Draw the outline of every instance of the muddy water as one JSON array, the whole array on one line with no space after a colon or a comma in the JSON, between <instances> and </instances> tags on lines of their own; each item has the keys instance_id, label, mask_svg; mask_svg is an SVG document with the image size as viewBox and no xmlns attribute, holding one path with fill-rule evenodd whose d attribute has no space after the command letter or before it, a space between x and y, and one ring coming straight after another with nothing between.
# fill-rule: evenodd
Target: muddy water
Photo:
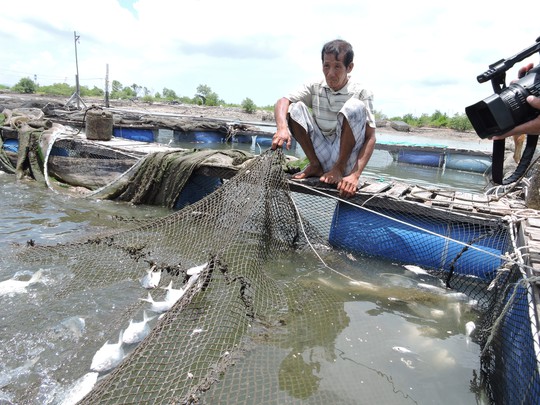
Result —
<instances>
[{"instance_id":1,"label":"muddy water","mask_svg":"<svg viewBox=\"0 0 540 405\"><path fill-rule=\"evenodd\" d=\"M338 269L344 276L328 270L316 260L293 256L289 261L270 264L284 277L311 286L316 285L338 297L325 311L333 315L330 322L307 321L308 331L303 328L301 336L291 332L290 344L273 347L262 377L268 386L276 385L269 403L320 403L322 392L341 403L421 403L425 404L458 403L476 403L476 398L468 386L474 371L479 368L478 347L465 336L465 323L476 319L476 313L465 303L454 302L445 298L406 302L407 291L419 282L437 282L423 279L392 263L364 258L346 258L347 267ZM93 352L84 352L84 341L90 339L79 318L91 317L90 311L75 318L71 317L72 307L65 308L66 316L62 318L62 308L47 309L35 307L47 293L46 285L36 284L24 294L0 297L1 319L31 319L37 311L41 317L30 324L26 334L11 336L9 325L1 324L0 341L4 342L0 351L0 403L21 403L19 395L24 387L24 403L40 404L57 403L69 386L88 372ZM58 195L33 182L17 182L14 176L0 173L0 241L7 251L13 243L24 244L31 240L40 244L57 244L88 236L111 227L113 216L144 218L153 218L165 215L170 211L154 207L133 206L107 201L81 200ZM0 263L0 282L15 276L26 279L30 276L24 269L17 268L5 257ZM375 290L350 283L351 277L376 286ZM99 299L103 308L114 307L114 302L106 303L110 294L104 293ZM293 386L283 383L284 372L289 381L302 382ZM358 402L358 392L363 392L364 400ZM64 362L78 358L76 365ZM262 387L253 384L253 394ZM263 352L270 347L260 347L256 353ZM234 403L235 390L228 397ZM229 383L226 377L222 380L225 388ZM341 263L343 254L336 252Z\"/></svg>"}]
</instances>

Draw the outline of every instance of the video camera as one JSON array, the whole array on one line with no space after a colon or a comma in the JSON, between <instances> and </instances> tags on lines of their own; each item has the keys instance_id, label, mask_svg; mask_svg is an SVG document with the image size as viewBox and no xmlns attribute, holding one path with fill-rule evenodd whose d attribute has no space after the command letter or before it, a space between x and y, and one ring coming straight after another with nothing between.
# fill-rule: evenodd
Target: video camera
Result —
<instances>
[{"instance_id":1,"label":"video camera","mask_svg":"<svg viewBox=\"0 0 540 405\"><path fill-rule=\"evenodd\" d=\"M491 80L495 93L476 104L466 107L465 111L473 127L480 138L487 138L505 133L517 126L534 118L540 114L539 110L532 108L526 100L527 95L540 96L540 64L531 70L523 77L506 88L505 79L506 71L515 64L536 52L540 52L540 37L538 37L535 44L508 59L503 59L490 65L488 70L476 78L481 83Z\"/></svg>"}]
</instances>

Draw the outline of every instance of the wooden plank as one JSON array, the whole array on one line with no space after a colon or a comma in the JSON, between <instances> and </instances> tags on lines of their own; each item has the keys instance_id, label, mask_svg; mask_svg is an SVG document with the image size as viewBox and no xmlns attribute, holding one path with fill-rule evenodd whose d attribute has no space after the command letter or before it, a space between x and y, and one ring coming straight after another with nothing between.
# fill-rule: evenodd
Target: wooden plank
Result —
<instances>
[{"instance_id":1,"label":"wooden plank","mask_svg":"<svg viewBox=\"0 0 540 405\"><path fill-rule=\"evenodd\" d=\"M540 241L540 229L536 228L526 228L524 232L527 237L532 241Z\"/></svg>"},{"instance_id":2,"label":"wooden plank","mask_svg":"<svg viewBox=\"0 0 540 405\"><path fill-rule=\"evenodd\" d=\"M527 225L531 227L540 228L540 218L530 217L526 220Z\"/></svg>"},{"instance_id":3,"label":"wooden plank","mask_svg":"<svg viewBox=\"0 0 540 405\"><path fill-rule=\"evenodd\" d=\"M416 201L425 202L429 201L430 203L433 197L433 191L422 187L414 186L407 195L403 196L408 200L412 200Z\"/></svg>"},{"instance_id":4,"label":"wooden plank","mask_svg":"<svg viewBox=\"0 0 540 405\"><path fill-rule=\"evenodd\" d=\"M469 211L473 211L474 210L474 206L473 202L474 198L472 193L456 192L455 191L454 198L454 203L453 208L458 209Z\"/></svg>"},{"instance_id":5,"label":"wooden plank","mask_svg":"<svg viewBox=\"0 0 540 405\"><path fill-rule=\"evenodd\" d=\"M476 209L479 212L486 213L494 215L501 216L509 214L511 211L510 207L506 204L500 201L491 201L485 205L477 205Z\"/></svg>"},{"instance_id":6,"label":"wooden plank","mask_svg":"<svg viewBox=\"0 0 540 405\"><path fill-rule=\"evenodd\" d=\"M357 191L362 192L373 194L378 194L383 192L387 190L393 186L389 183L383 182L379 182L375 183L369 184L362 188Z\"/></svg>"},{"instance_id":7,"label":"wooden plank","mask_svg":"<svg viewBox=\"0 0 540 405\"><path fill-rule=\"evenodd\" d=\"M454 191L448 190L440 190L434 193L437 194L434 196L433 201L433 205L436 206L447 207L451 207L453 204L455 193Z\"/></svg>"},{"instance_id":8,"label":"wooden plank","mask_svg":"<svg viewBox=\"0 0 540 405\"><path fill-rule=\"evenodd\" d=\"M405 184L394 184L392 188L388 190L385 194L386 195L390 197L396 198L400 198L401 197L410 190L410 186Z\"/></svg>"}]
</instances>

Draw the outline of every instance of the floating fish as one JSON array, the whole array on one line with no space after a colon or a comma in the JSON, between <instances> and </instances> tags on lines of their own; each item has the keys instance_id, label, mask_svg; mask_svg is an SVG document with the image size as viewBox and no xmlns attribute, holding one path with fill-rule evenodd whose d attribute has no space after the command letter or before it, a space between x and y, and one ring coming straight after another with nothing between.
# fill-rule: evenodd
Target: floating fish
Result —
<instances>
[{"instance_id":1,"label":"floating fish","mask_svg":"<svg viewBox=\"0 0 540 405\"><path fill-rule=\"evenodd\" d=\"M89 372L73 383L66 391L62 397L62 401L58 404L63 405L73 405L77 403L85 397L92 389L97 381L99 373L95 372Z\"/></svg>"},{"instance_id":2,"label":"floating fish","mask_svg":"<svg viewBox=\"0 0 540 405\"><path fill-rule=\"evenodd\" d=\"M192 332L190 336L193 336L200 333L201 333L205 331L201 328L195 328Z\"/></svg>"},{"instance_id":3,"label":"floating fish","mask_svg":"<svg viewBox=\"0 0 540 405\"><path fill-rule=\"evenodd\" d=\"M476 328L476 326L474 322L470 321L465 324L465 336L466 344L468 347L471 341L471 335L474 331Z\"/></svg>"},{"instance_id":4,"label":"floating fish","mask_svg":"<svg viewBox=\"0 0 540 405\"><path fill-rule=\"evenodd\" d=\"M140 322L135 322L131 319L129 325L126 329L123 334L123 343L130 344L138 343L144 339L148 335L150 331L150 325L147 323L156 317L148 317L145 310L143 313L143 320Z\"/></svg>"},{"instance_id":5,"label":"floating fish","mask_svg":"<svg viewBox=\"0 0 540 405\"><path fill-rule=\"evenodd\" d=\"M159 284L161 276L161 270L155 270L157 266L155 265L148 269L147 268L146 273L140 280L140 282L143 287L147 289L151 289L156 288Z\"/></svg>"},{"instance_id":6,"label":"floating fish","mask_svg":"<svg viewBox=\"0 0 540 405\"><path fill-rule=\"evenodd\" d=\"M119 339L117 343L108 344L108 341L96 352L92 360L90 370L98 372L105 372L112 369L118 365L122 360L124 356L124 351L122 346L123 336L123 331L121 330L119 335Z\"/></svg>"},{"instance_id":7,"label":"floating fish","mask_svg":"<svg viewBox=\"0 0 540 405\"><path fill-rule=\"evenodd\" d=\"M433 319L439 319L444 317L445 315L444 311L442 310L429 307L417 302L411 302L407 304L408 308L414 312L414 313L422 318Z\"/></svg>"},{"instance_id":8,"label":"floating fish","mask_svg":"<svg viewBox=\"0 0 540 405\"><path fill-rule=\"evenodd\" d=\"M0 373L0 388L1 388L9 384L14 380L30 372L31 368L36 364L40 357L38 356L29 360L23 365L10 370L4 368Z\"/></svg>"},{"instance_id":9,"label":"floating fish","mask_svg":"<svg viewBox=\"0 0 540 405\"><path fill-rule=\"evenodd\" d=\"M0 296L4 295L19 294L27 292L27 287L41 281L43 271L41 269L34 273L29 280L25 281L19 280L13 278L0 282Z\"/></svg>"},{"instance_id":10,"label":"floating fish","mask_svg":"<svg viewBox=\"0 0 540 405\"><path fill-rule=\"evenodd\" d=\"M448 309L455 314L456 318L456 320L459 324L461 321L462 312L461 307L461 303L459 302L452 302L448 304Z\"/></svg>"},{"instance_id":11,"label":"floating fish","mask_svg":"<svg viewBox=\"0 0 540 405\"><path fill-rule=\"evenodd\" d=\"M186 274L190 276L194 275L198 275L208 264L207 262L203 264L198 266L193 267L187 270Z\"/></svg>"},{"instance_id":12,"label":"floating fish","mask_svg":"<svg viewBox=\"0 0 540 405\"><path fill-rule=\"evenodd\" d=\"M174 289L172 286L172 280L171 280L168 286L163 288L163 289L167 290L166 296L165 297L165 301L171 301L175 303L182 297L187 289L179 288L181 289Z\"/></svg>"},{"instance_id":13,"label":"floating fish","mask_svg":"<svg viewBox=\"0 0 540 405\"><path fill-rule=\"evenodd\" d=\"M444 296L445 297L452 300L459 301L467 302L469 301L469 297L464 293L460 292L448 292L450 293L445 293Z\"/></svg>"},{"instance_id":14,"label":"floating fish","mask_svg":"<svg viewBox=\"0 0 540 405\"><path fill-rule=\"evenodd\" d=\"M355 280L352 281L349 281L349 284L354 287L358 287L361 289L366 289L376 291L380 288L371 283L363 281Z\"/></svg>"},{"instance_id":15,"label":"floating fish","mask_svg":"<svg viewBox=\"0 0 540 405\"><path fill-rule=\"evenodd\" d=\"M148 293L148 297L146 299L142 298L139 299L146 302L149 302L151 305L151 309L153 312L162 313L168 311L175 303L176 302L164 300L166 301L154 301L150 293Z\"/></svg>"},{"instance_id":16,"label":"floating fish","mask_svg":"<svg viewBox=\"0 0 540 405\"><path fill-rule=\"evenodd\" d=\"M85 329L85 322L84 318L74 316L65 319L53 328L53 332L56 337L61 338L72 338L76 340L82 337Z\"/></svg>"},{"instance_id":17,"label":"floating fish","mask_svg":"<svg viewBox=\"0 0 540 405\"><path fill-rule=\"evenodd\" d=\"M436 286L431 284L423 283L419 283L416 285L420 288L431 291L435 293L447 295L447 290L444 288Z\"/></svg>"},{"instance_id":18,"label":"floating fish","mask_svg":"<svg viewBox=\"0 0 540 405\"><path fill-rule=\"evenodd\" d=\"M415 353L408 349L404 347L399 346L395 346L391 349L399 353L406 354L415 354Z\"/></svg>"},{"instance_id":19,"label":"floating fish","mask_svg":"<svg viewBox=\"0 0 540 405\"><path fill-rule=\"evenodd\" d=\"M475 323L472 321L470 321L465 324L465 329L466 333L465 333L467 337L471 337L470 336L475 329L476 327Z\"/></svg>"},{"instance_id":20,"label":"floating fish","mask_svg":"<svg viewBox=\"0 0 540 405\"><path fill-rule=\"evenodd\" d=\"M409 271L417 275L429 275L429 273L425 270L415 265L404 265L403 267Z\"/></svg>"},{"instance_id":21,"label":"floating fish","mask_svg":"<svg viewBox=\"0 0 540 405\"><path fill-rule=\"evenodd\" d=\"M417 285L416 280L412 279L408 277L392 273L381 273L378 275L382 278L386 279L389 283L390 285L402 287L409 288L413 287Z\"/></svg>"},{"instance_id":22,"label":"floating fish","mask_svg":"<svg viewBox=\"0 0 540 405\"><path fill-rule=\"evenodd\" d=\"M185 292L186 291L190 289L195 283L199 278L199 274L193 274L188 280L188 281L184 287Z\"/></svg>"}]
</instances>

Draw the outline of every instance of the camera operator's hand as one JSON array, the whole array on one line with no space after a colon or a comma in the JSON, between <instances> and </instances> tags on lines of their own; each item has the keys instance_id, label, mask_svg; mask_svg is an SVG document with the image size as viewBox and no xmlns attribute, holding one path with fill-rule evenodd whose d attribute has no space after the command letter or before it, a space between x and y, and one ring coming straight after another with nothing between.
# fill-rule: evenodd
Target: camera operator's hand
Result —
<instances>
[{"instance_id":1,"label":"camera operator's hand","mask_svg":"<svg viewBox=\"0 0 540 405\"><path fill-rule=\"evenodd\" d=\"M513 135L527 134L536 135L540 135L540 115L534 119L517 126L508 132L504 134L497 136L492 137L493 140L500 140ZM540 110L540 98L530 95L527 98L527 102L534 108Z\"/></svg>"},{"instance_id":2,"label":"camera operator's hand","mask_svg":"<svg viewBox=\"0 0 540 405\"><path fill-rule=\"evenodd\" d=\"M528 63L530 64L524 66L519 69L518 74L518 78L520 79L524 77L534 66L534 64L532 63Z\"/></svg>"}]
</instances>

